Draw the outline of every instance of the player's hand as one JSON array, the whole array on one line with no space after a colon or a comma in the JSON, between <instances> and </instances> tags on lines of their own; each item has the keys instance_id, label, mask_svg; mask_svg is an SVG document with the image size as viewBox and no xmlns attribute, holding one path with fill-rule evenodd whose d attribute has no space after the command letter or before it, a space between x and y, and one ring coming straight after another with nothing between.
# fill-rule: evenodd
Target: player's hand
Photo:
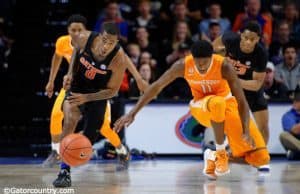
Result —
<instances>
[{"instance_id":1,"label":"player's hand","mask_svg":"<svg viewBox=\"0 0 300 194\"><path fill-rule=\"evenodd\" d=\"M72 106L78 106L83 104L87 102L88 102L88 96L87 94L75 93L71 92L71 95L67 97L67 99Z\"/></svg>"},{"instance_id":2,"label":"player's hand","mask_svg":"<svg viewBox=\"0 0 300 194\"><path fill-rule=\"evenodd\" d=\"M145 91L149 86L149 85L146 81L142 79L142 80L137 82L138 89L142 92L146 92Z\"/></svg>"},{"instance_id":3,"label":"player's hand","mask_svg":"<svg viewBox=\"0 0 300 194\"><path fill-rule=\"evenodd\" d=\"M65 90L69 90L71 85L72 77L71 75L65 75L63 79L63 87Z\"/></svg>"},{"instance_id":4,"label":"player's hand","mask_svg":"<svg viewBox=\"0 0 300 194\"><path fill-rule=\"evenodd\" d=\"M45 88L46 93L49 99L50 98L53 96L54 84L53 82L48 82Z\"/></svg>"},{"instance_id":5,"label":"player's hand","mask_svg":"<svg viewBox=\"0 0 300 194\"><path fill-rule=\"evenodd\" d=\"M255 148L256 147L254 139L250 136L249 132L244 132L246 133L243 133L242 137L244 141L248 144L253 148Z\"/></svg>"},{"instance_id":6,"label":"player's hand","mask_svg":"<svg viewBox=\"0 0 300 194\"><path fill-rule=\"evenodd\" d=\"M127 127L134 121L134 116L131 114L127 114L125 115L120 118L114 123L114 127L113 129L118 133L124 126Z\"/></svg>"}]
</instances>

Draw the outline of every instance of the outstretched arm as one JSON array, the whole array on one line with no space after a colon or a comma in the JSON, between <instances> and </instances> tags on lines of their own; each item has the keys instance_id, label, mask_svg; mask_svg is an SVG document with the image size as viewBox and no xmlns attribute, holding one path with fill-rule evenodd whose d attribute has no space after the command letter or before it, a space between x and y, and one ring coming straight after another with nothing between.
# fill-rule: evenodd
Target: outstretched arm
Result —
<instances>
[{"instance_id":1,"label":"outstretched arm","mask_svg":"<svg viewBox=\"0 0 300 194\"><path fill-rule=\"evenodd\" d=\"M123 128L124 124L126 126L133 122L134 118L139 111L140 110L161 92L162 89L177 78L185 76L184 75L184 60L182 59L174 63L171 68L166 71L160 78L148 87L143 96L141 96L139 100L132 110L126 115L122 117L117 121L116 122L114 128L117 132L118 131Z\"/></svg>"}]
</instances>

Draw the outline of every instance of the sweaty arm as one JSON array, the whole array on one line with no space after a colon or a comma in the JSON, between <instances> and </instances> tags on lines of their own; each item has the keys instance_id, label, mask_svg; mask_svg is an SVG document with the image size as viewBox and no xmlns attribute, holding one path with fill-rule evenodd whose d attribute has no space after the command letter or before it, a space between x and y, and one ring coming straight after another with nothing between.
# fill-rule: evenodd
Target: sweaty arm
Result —
<instances>
[{"instance_id":1,"label":"sweaty arm","mask_svg":"<svg viewBox=\"0 0 300 194\"><path fill-rule=\"evenodd\" d=\"M243 92L241 84L238 78L236 73L233 68L231 64L230 65L226 59L225 58L222 68L222 76L227 80L230 87L232 93L235 97L238 103L238 107L239 113L241 120L244 134L249 132L249 118L250 120L249 111L249 107Z\"/></svg>"},{"instance_id":2,"label":"sweaty arm","mask_svg":"<svg viewBox=\"0 0 300 194\"><path fill-rule=\"evenodd\" d=\"M253 75L253 79L251 80L246 80L240 79L241 84L244 89L252 91L258 91L262 86L263 85L266 73L264 72L255 72L254 70Z\"/></svg>"},{"instance_id":3,"label":"sweaty arm","mask_svg":"<svg viewBox=\"0 0 300 194\"><path fill-rule=\"evenodd\" d=\"M136 105L134 107L130 112L131 113L128 113L133 115L133 117L137 114L139 110L147 104L159 94L163 88L167 87L166 86L177 78L185 76L184 75L184 61L185 60L181 59L177 61L161 76L161 77L147 88L145 92L140 98Z\"/></svg>"}]
</instances>

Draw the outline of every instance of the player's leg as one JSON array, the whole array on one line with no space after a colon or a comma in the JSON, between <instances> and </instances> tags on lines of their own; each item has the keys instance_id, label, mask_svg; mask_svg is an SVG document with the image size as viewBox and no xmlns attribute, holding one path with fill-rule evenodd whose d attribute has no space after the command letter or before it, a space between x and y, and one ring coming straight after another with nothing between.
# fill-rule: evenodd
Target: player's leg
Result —
<instances>
[{"instance_id":1,"label":"player's leg","mask_svg":"<svg viewBox=\"0 0 300 194\"><path fill-rule=\"evenodd\" d=\"M207 127L212 126L214 131L216 142L216 153L212 152L212 154L208 154L209 150L204 154L204 158L205 164L204 170L204 174L210 177L217 175L222 175L226 174L230 172L228 164L228 157L225 149L224 138L224 123L225 119L226 103L224 97L214 96L208 96L203 99L196 102L191 101L190 105L191 113L198 122ZM212 164L216 164L215 165L214 173L211 172L211 169L214 169ZM206 162L206 159L210 161ZM207 156L210 158L206 158L205 158Z\"/></svg>"},{"instance_id":2,"label":"player's leg","mask_svg":"<svg viewBox=\"0 0 300 194\"><path fill-rule=\"evenodd\" d=\"M258 128L261 132L266 144L268 144L269 136L269 125L268 127L269 117L267 103L267 101L263 96L262 94L258 93L259 94L255 97L248 97L246 96L250 109L253 114L254 118Z\"/></svg>"},{"instance_id":3,"label":"player's leg","mask_svg":"<svg viewBox=\"0 0 300 194\"><path fill-rule=\"evenodd\" d=\"M62 125L63 115L62 106L65 96L65 90L63 89L61 89L59 94L56 99L54 105L52 109L50 120L50 128L51 142L51 146L52 150L50 154L47 159L43 162L43 166L46 167L51 167L56 163L59 161L59 143L60 137L62 130Z\"/></svg>"},{"instance_id":4,"label":"player's leg","mask_svg":"<svg viewBox=\"0 0 300 194\"><path fill-rule=\"evenodd\" d=\"M269 137L269 128L268 124L269 120L269 114L267 109L263 110L261 110L259 111L253 112L253 115L257 125L258 129L260 129L260 131L263 137L266 144L268 143Z\"/></svg>"},{"instance_id":5,"label":"player's leg","mask_svg":"<svg viewBox=\"0 0 300 194\"><path fill-rule=\"evenodd\" d=\"M69 134L73 133L74 132L81 115L80 109L76 106L72 106L68 101L69 100L65 100L63 104L64 119L63 126L63 130L61 135L60 140L62 139ZM70 187L71 185L70 166L69 166L63 162L62 162L60 167L60 171L57 178L53 183L54 187ZM84 107L86 105L84 105L80 107Z\"/></svg>"},{"instance_id":6,"label":"player's leg","mask_svg":"<svg viewBox=\"0 0 300 194\"><path fill-rule=\"evenodd\" d=\"M269 153L266 147L264 140L253 119L250 120L249 132L255 143L255 148L254 148L246 142L244 140L242 136L243 135L243 131L241 122L238 111L237 103L231 102L233 103L228 103L228 114L226 114L225 128L225 132L228 138L229 143L232 153L233 157L245 157L245 160L247 163L257 167L268 164L270 159Z\"/></svg>"},{"instance_id":7,"label":"player's leg","mask_svg":"<svg viewBox=\"0 0 300 194\"><path fill-rule=\"evenodd\" d=\"M117 170L121 170L126 169L128 168L128 164L130 159L130 153L127 147L122 144L120 139L118 135L115 131L113 131L110 125L111 121L111 107L109 101L107 101L107 104L105 113L104 118L104 122L100 130L101 134L106 138L107 138L112 145L116 148L116 151L118 155L119 166L118 164Z\"/></svg>"}]
</instances>

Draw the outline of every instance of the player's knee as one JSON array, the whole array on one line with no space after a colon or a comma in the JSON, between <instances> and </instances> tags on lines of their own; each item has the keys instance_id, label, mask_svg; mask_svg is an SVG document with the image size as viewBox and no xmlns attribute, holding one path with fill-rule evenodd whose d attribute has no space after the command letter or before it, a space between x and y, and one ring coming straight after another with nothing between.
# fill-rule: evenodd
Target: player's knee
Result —
<instances>
[{"instance_id":1,"label":"player's knee","mask_svg":"<svg viewBox=\"0 0 300 194\"><path fill-rule=\"evenodd\" d=\"M209 102L209 109L213 116L212 115L212 120L216 122L221 122L225 120L225 115L226 103L224 98L223 97L215 96L217 97L212 97Z\"/></svg>"},{"instance_id":2,"label":"player's knee","mask_svg":"<svg viewBox=\"0 0 300 194\"><path fill-rule=\"evenodd\" d=\"M245 156L245 160L250 164L256 167L263 165L268 164L270 160L270 156L268 150L266 149L260 149L255 151L254 151L250 153Z\"/></svg>"},{"instance_id":3,"label":"player's knee","mask_svg":"<svg viewBox=\"0 0 300 194\"><path fill-rule=\"evenodd\" d=\"M100 133L105 137L109 136L107 135L109 134L113 132L113 131L110 127L106 126L102 126L101 130L100 128Z\"/></svg>"}]
</instances>

